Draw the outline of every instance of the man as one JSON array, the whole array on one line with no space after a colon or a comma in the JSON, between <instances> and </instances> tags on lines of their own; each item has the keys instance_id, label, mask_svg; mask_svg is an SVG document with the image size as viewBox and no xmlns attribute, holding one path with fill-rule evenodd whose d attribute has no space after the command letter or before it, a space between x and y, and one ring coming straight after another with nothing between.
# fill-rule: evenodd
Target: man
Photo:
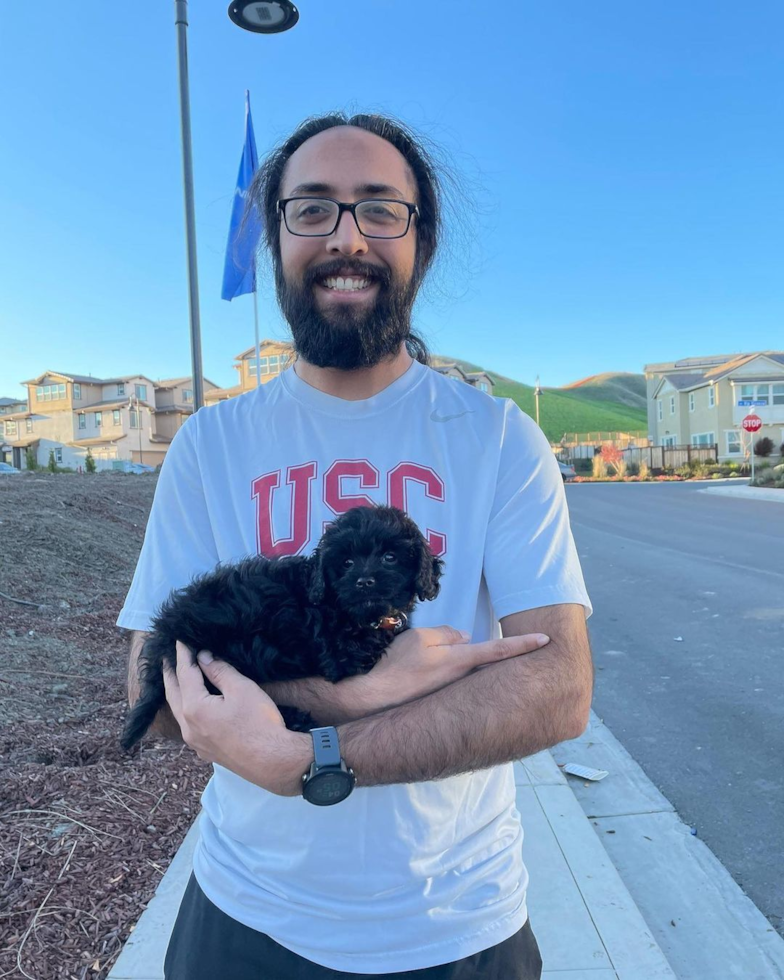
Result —
<instances>
[{"instance_id":1,"label":"man","mask_svg":"<svg viewBox=\"0 0 784 980\"><path fill-rule=\"evenodd\" d=\"M438 245L440 198L435 170L411 133L385 117L335 115L307 121L262 166L250 194L264 216L280 305L291 327L297 356L294 367L266 386L192 416L177 435L163 467L136 575L117 624L135 630L128 687L133 703L135 659L158 602L193 575L249 553L292 554L312 551L327 521L353 506L386 503L403 508L415 519L446 566L438 599L418 606L413 625L369 674L332 685L318 677L262 689L203 651L196 666L180 646L177 671L166 672L169 726L216 769L205 792L194 869L168 949L166 980L325 980L348 976L447 980L535 980L542 963L528 920L520 822L515 806L511 761L581 734L588 720L593 674L584 618L591 612L569 527L562 480L544 435L518 408L430 370L423 343L411 333L411 307ZM316 736L286 731L275 703L295 704L338 728L329 732L339 804L316 806L302 777L323 775ZM209 696L203 673L223 694Z\"/></svg>"}]
</instances>

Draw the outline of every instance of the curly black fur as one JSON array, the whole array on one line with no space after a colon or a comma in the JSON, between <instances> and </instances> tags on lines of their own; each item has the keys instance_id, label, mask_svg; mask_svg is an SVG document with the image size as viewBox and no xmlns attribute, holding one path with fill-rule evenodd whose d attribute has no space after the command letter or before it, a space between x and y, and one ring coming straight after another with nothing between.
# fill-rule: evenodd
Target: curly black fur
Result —
<instances>
[{"instance_id":1,"label":"curly black fur","mask_svg":"<svg viewBox=\"0 0 784 980\"><path fill-rule=\"evenodd\" d=\"M397 613L409 614L417 601L436 598L443 562L433 556L417 525L400 509L379 506L353 508L329 525L311 557L252 557L195 578L188 586L173 592L160 608L139 658L140 697L127 717L120 744L128 750L142 737L165 702L162 664L176 665L176 640L185 643L194 658L198 650L208 650L259 684L320 675L333 682L371 669L394 638L393 630L373 628L372 623ZM307 713L285 706L280 709L289 728L306 731L317 724Z\"/></svg>"}]
</instances>

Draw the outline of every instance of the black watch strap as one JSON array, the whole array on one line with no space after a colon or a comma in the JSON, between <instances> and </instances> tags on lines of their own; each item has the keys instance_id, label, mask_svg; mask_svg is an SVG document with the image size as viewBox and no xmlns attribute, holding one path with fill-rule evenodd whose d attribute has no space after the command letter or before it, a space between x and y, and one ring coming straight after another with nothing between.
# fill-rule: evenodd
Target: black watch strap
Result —
<instances>
[{"instance_id":1,"label":"black watch strap","mask_svg":"<svg viewBox=\"0 0 784 980\"><path fill-rule=\"evenodd\" d=\"M323 727L310 730L313 742L316 771L325 766L340 766L341 762L340 751L337 731L335 727Z\"/></svg>"}]
</instances>

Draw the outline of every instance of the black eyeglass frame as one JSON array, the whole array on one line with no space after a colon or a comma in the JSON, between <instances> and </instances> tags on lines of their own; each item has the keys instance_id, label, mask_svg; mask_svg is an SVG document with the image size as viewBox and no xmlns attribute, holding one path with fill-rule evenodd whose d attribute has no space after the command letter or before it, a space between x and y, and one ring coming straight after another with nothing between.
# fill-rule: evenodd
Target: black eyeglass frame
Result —
<instances>
[{"instance_id":1,"label":"black eyeglass frame","mask_svg":"<svg viewBox=\"0 0 784 980\"><path fill-rule=\"evenodd\" d=\"M410 228L412 216L416 215L419 220L420 214L418 205L397 199L370 198L352 203L341 202L334 199L309 195L302 195L277 201L277 209L284 222L286 228L289 233L298 237L328 237L335 233L340 222L342 215L345 211L351 212L360 235L365 238L385 240L395 240L406 236ZM327 233L307 234L293 231L289 228L286 218L285 208L288 203L297 200L321 200L336 204L339 210L334 226L331 231ZM381 236L365 234L360 227L355 210L359 205L372 202L385 203L393 203L403 205L408 208L408 221L405 229L401 234L393 236Z\"/></svg>"}]
</instances>

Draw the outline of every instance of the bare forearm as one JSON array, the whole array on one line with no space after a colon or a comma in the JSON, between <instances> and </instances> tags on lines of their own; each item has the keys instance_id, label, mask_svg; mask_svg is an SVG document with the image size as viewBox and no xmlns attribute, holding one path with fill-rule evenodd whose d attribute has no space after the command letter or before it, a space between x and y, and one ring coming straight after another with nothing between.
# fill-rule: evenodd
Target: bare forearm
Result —
<instances>
[{"instance_id":1,"label":"bare forearm","mask_svg":"<svg viewBox=\"0 0 784 980\"><path fill-rule=\"evenodd\" d=\"M298 708L309 713L319 724L336 726L365 716L370 713L370 709L363 698L360 677L347 678L334 684L322 677L310 677L293 681L277 682L262 685L265 692L279 706L286 705Z\"/></svg>"},{"instance_id":2,"label":"bare forearm","mask_svg":"<svg viewBox=\"0 0 784 980\"><path fill-rule=\"evenodd\" d=\"M591 693L590 655L586 669L585 652L572 656L552 643L547 649L486 667L426 697L339 727L341 750L347 764L354 769L360 786L426 781L486 768L533 754L567 739L579 736L587 722Z\"/></svg>"},{"instance_id":3,"label":"bare forearm","mask_svg":"<svg viewBox=\"0 0 784 980\"><path fill-rule=\"evenodd\" d=\"M146 638L150 634L140 631L134 631L132 635L127 681L129 705L132 707L138 699L140 694L140 689L138 673L138 660ZM153 734L157 734L167 738L179 741L183 740L180 728L167 703L159 711L149 730Z\"/></svg>"}]
</instances>

